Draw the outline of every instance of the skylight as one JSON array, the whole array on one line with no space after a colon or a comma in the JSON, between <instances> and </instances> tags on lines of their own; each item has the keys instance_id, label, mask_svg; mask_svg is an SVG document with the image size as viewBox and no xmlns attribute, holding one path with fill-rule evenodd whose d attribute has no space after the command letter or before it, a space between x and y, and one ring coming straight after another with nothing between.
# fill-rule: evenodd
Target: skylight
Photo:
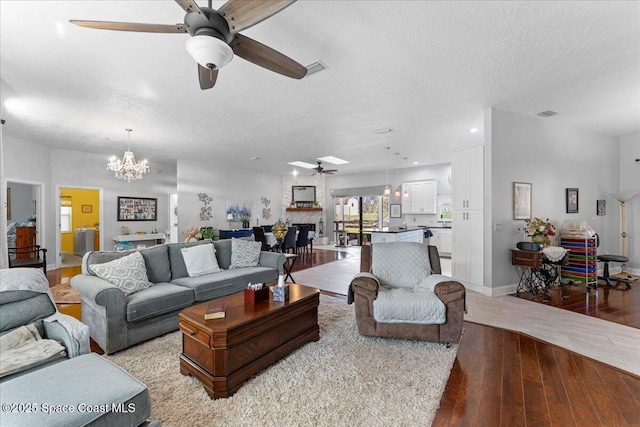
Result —
<instances>
[{"instance_id":1,"label":"skylight","mask_svg":"<svg viewBox=\"0 0 640 427\"><path fill-rule=\"evenodd\" d=\"M295 162L290 162L287 164L291 165L304 168L309 169L315 168L317 165L304 162L300 161L293 161Z\"/></svg>"},{"instance_id":2,"label":"skylight","mask_svg":"<svg viewBox=\"0 0 640 427\"><path fill-rule=\"evenodd\" d=\"M350 163L351 162L332 156L326 156L324 157L319 157L318 160L319 160L333 164L338 165Z\"/></svg>"}]
</instances>

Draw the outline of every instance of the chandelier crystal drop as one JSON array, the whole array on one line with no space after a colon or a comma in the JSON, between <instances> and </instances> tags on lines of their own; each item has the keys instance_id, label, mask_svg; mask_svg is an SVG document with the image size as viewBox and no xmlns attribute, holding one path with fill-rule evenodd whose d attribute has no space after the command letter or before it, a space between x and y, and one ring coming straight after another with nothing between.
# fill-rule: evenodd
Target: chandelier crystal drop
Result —
<instances>
[{"instance_id":1,"label":"chandelier crystal drop","mask_svg":"<svg viewBox=\"0 0 640 427\"><path fill-rule=\"evenodd\" d=\"M122 159L118 159L115 155L111 157L107 165L107 169L114 172L117 179L123 179L129 182L135 180L142 179L143 174L147 173L149 169L148 163L146 159L136 163L135 157L132 151L131 152L129 142L131 129L125 129L128 133L127 148Z\"/></svg>"}]
</instances>

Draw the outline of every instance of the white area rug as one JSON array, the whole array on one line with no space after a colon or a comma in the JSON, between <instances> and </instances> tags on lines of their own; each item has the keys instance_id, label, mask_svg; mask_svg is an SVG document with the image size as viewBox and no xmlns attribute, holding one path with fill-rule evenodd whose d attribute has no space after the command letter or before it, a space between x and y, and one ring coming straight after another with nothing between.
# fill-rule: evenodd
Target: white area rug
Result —
<instances>
[{"instance_id":1,"label":"white area rug","mask_svg":"<svg viewBox=\"0 0 640 427\"><path fill-rule=\"evenodd\" d=\"M342 300L322 295L319 309L320 341L307 344L246 382L235 395L226 399L211 400L200 383L195 378L179 374L179 355L181 351L181 332L175 332L107 357L147 385L152 396L152 413L166 426L402 426L414 425L428 426L432 423L456 355L457 344L448 349L443 344L402 340L362 337L357 333L353 307Z\"/></svg>"}]
</instances>

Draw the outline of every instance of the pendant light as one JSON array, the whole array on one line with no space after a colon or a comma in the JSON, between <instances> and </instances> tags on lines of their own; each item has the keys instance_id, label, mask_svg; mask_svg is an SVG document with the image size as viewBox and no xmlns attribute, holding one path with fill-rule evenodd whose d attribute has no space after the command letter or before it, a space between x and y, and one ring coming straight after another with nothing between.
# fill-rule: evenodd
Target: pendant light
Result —
<instances>
[{"instance_id":1,"label":"pendant light","mask_svg":"<svg viewBox=\"0 0 640 427\"><path fill-rule=\"evenodd\" d=\"M385 197L389 197L391 193L391 187L389 183L389 165L388 154L387 157L387 178L386 183L387 183L384 190L384 195ZM387 147L384 148L388 151L391 148L387 146Z\"/></svg>"},{"instance_id":2,"label":"pendant light","mask_svg":"<svg viewBox=\"0 0 640 427\"><path fill-rule=\"evenodd\" d=\"M401 194L400 184L398 172L398 168L396 168L396 182L398 186L396 189L394 193L394 197L395 199L399 199ZM395 153L396 157L400 154L397 152Z\"/></svg>"}]
</instances>

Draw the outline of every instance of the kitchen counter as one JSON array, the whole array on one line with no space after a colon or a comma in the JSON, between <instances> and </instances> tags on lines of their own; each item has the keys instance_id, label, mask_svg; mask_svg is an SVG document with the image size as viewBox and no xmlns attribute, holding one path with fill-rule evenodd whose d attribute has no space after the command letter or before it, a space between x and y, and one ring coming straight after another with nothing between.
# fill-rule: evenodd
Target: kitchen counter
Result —
<instances>
[{"instance_id":1,"label":"kitchen counter","mask_svg":"<svg viewBox=\"0 0 640 427\"><path fill-rule=\"evenodd\" d=\"M424 228L404 229L397 227L389 227L389 228L377 231L371 231L371 243L386 242L394 242L398 241L409 242L418 242L422 243L424 239Z\"/></svg>"}]
</instances>

